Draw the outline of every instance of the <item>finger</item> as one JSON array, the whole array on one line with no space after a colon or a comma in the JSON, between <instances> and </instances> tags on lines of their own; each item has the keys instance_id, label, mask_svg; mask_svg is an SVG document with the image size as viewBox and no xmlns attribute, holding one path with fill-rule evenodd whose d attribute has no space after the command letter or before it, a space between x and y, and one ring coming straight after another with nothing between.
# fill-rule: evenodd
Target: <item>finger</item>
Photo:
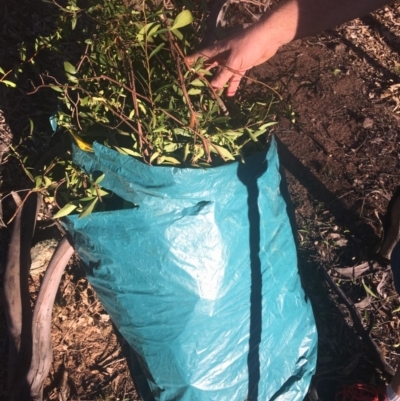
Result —
<instances>
[{"instance_id":1,"label":"finger","mask_svg":"<svg viewBox=\"0 0 400 401\"><path fill-rule=\"evenodd\" d=\"M206 48L194 53L191 55L185 57L185 59L187 62L187 63L191 65L195 63L199 58L204 58L206 61L215 55L215 51L213 48L214 46L210 48Z\"/></svg>"},{"instance_id":2,"label":"finger","mask_svg":"<svg viewBox=\"0 0 400 401\"><path fill-rule=\"evenodd\" d=\"M191 66L197 61L197 59L201 57L199 53L195 53L185 57L185 61Z\"/></svg>"},{"instance_id":3,"label":"finger","mask_svg":"<svg viewBox=\"0 0 400 401\"><path fill-rule=\"evenodd\" d=\"M226 92L227 96L230 97L235 95L238 88L241 80L244 74L245 73L241 74L234 74L230 79L228 84L228 88Z\"/></svg>"},{"instance_id":4,"label":"finger","mask_svg":"<svg viewBox=\"0 0 400 401\"><path fill-rule=\"evenodd\" d=\"M227 58L229 52L226 48L225 41L219 41L213 45L205 48L190 55L185 58L188 63L191 64L195 63L197 59L201 58L201 57L208 61L212 63L216 62L223 65Z\"/></svg>"},{"instance_id":5,"label":"finger","mask_svg":"<svg viewBox=\"0 0 400 401\"><path fill-rule=\"evenodd\" d=\"M209 71L214 68L218 66L219 65L218 63L214 61L215 62L209 63L211 62L207 62L206 66L204 66L205 69Z\"/></svg>"},{"instance_id":6,"label":"finger","mask_svg":"<svg viewBox=\"0 0 400 401\"><path fill-rule=\"evenodd\" d=\"M221 68L214 78L211 82L211 85L215 88L219 89L223 88L226 83L229 82L233 75L233 73L229 70L225 68Z\"/></svg>"}]
</instances>

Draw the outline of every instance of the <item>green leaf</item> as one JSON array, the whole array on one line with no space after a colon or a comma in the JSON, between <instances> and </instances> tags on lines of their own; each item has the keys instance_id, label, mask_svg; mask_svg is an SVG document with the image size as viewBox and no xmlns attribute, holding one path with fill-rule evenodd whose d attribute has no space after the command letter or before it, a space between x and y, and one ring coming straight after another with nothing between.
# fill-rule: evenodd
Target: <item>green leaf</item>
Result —
<instances>
[{"instance_id":1,"label":"green leaf","mask_svg":"<svg viewBox=\"0 0 400 401\"><path fill-rule=\"evenodd\" d=\"M28 118L30 126L30 134L32 134L34 129L34 124L32 120L33 119Z\"/></svg>"},{"instance_id":2,"label":"green leaf","mask_svg":"<svg viewBox=\"0 0 400 401\"><path fill-rule=\"evenodd\" d=\"M278 122L276 121L271 121L273 122L266 123L259 127L259 129L265 129L271 126L278 124Z\"/></svg>"},{"instance_id":3,"label":"green leaf","mask_svg":"<svg viewBox=\"0 0 400 401\"><path fill-rule=\"evenodd\" d=\"M149 29L147 33L148 37L148 39L157 34L158 32L159 27L160 29L160 24L156 24L154 25Z\"/></svg>"},{"instance_id":4,"label":"green leaf","mask_svg":"<svg viewBox=\"0 0 400 401\"><path fill-rule=\"evenodd\" d=\"M165 43L162 43L156 47L151 53L149 56L149 60L150 59L162 49L165 45Z\"/></svg>"},{"instance_id":5,"label":"green leaf","mask_svg":"<svg viewBox=\"0 0 400 401\"><path fill-rule=\"evenodd\" d=\"M176 143L170 143L164 146L164 152L173 152L177 149L179 145Z\"/></svg>"},{"instance_id":6,"label":"green leaf","mask_svg":"<svg viewBox=\"0 0 400 401\"><path fill-rule=\"evenodd\" d=\"M129 132L123 131L119 129L117 129L117 131L120 135L127 136L131 136L131 134Z\"/></svg>"},{"instance_id":7,"label":"green leaf","mask_svg":"<svg viewBox=\"0 0 400 401\"><path fill-rule=\"evenodd\" d=\"M213 151L218 154L225 160L235 160L234 156L225 148L214 144L212 144L210 148L211 151Z\"/></svg>"},{"instance_id":8,"label":"green leaf","mask_svg":"<svg viewBox=\"0 0 400 401\"><path fill-rule=\"evenodd\" d=\"M185 10L178 14L178 15L175 19L172 27L171 30L174 30L188 25L193 21L193 17L190 11L189 10Z\"/></svg>"},{"instance_id":9,"label":"green leaf","mask_svg":"<svg viewBox=\"0 0 400 401\"><path fill-rule=\"evenodd\" d=\"M127 152L126 152L119 147L118 146L114 146L115 149L120 153L124 155L127 155Z\"/></svg>"},{"instance_id":10,"label":"green leaf","mask_svg":"<svg viewBox=\"0 0 400 401\"><path fill-rule=\"evenodd\" d=\"M252 141L253 140L254 142L258 142L257 138L258 137L254 136L253 130L252 130L248 128L246 130L248 134Z\"/></svg>"},{"instance_id":11,"label":"green leaf","mask_svg":"<svg viewBox=\"0 0 400 401\"><path fill-rule=\"evenodd\" d=\"M99 199L97 198L95 198L92 202L85 207L81 213L80 212L79 218L82 218L87 216L92 213Z\"/></svg>"},{"instance_id":12,"label":"green leaf","mask_svg":"<svg viewBox=\"0 0 400 401\"><path fill-rule=\"evenodd\" d=\"M72 203L68 203L53 216L53 218L57 219L58 218L64 217L68 215L77 208L77 205L76 205Z\"/></svg>"},{"instance_id":13,"label":"green leaf","mask_svg":"<svg viewBox=\"0 0 400 401\"><path fill-rule=\"evenodd\" d=\"M150 164L159 156L159 152L154 152L151 157L150 160Z\"/></svg>"},{"instance_id":14,"label":"green leaf","mask_svg":"<svg viewBox=\"0 0 400 401\"><path fill-rule=\"evenodd\" d=\"M176 165L181 164L180 161L175 158L166 156L162 156L157 160L157 164L169 164Z\"/></svg>"},{"instance_id":15,"label":"green leaf","mask_svg":"<svg viewBox=\"0 0 400 401\"><path fill-rule=\"evenodd\" d=\"M54 90L58 92L64 92L63 88L59 87L61 86L51 85L50 83L49 87Z\"/></svg>"},{"instance_id":16,"label":"green leaf","mask_svg":"<svg viewBox=\"0 0 400 401\"><path fill-rule=\"evenodd\" d=\"M135 152L134 150L127 148L121 147L120 149L124 152L129 155L138 157L142 157L142 156L139 152Z\"/></svg>"},{"instance_id":17,"label":"green leaf","mask_svg":"<svg viewBox=\"0 0 400 401\"><path fill-rule=\"evenodd\" d=\"M155 94L156 94L167 89L171 88L174 85L172 84L169 84L165 85L157 89L154 93Z\"/></svg>"},{"instance_id":18,"label":"green leaf","mask_svg":"<svg viewBox=\"0 0 400 401\"><path fill-rule=\"evenodd\" d=\"M0 67L0 73L5 74L4 70Z\"/></svg>"},{"instance_id":19,"label":"green leaf","mask_svg":"<svg viewBox=\"0 0 400 401\"><path fill-rule=\"evenodd\" d=\"M147 115L147 111L144 105L139 101L138 100L138 105L140 110L146 115Z\"/></svg>"},{"instance_id":20,"label":"green leaf","mask_svg":"<svg viewBox=\"0 0 400 401\"><path fill-rule=\"evenodd\" d=\"M99 188L97 192L101 197L103 197L109 194L108 192L103 190Z\"/></svg>"},{"instance_id":21,"label":"green leaf","mask_svg":"<svg viewBox=\"0 0 400 401\"><path fill-rule=\"evenodd\" d=\"M17 85L13 82L8 80L4 80L0 81L0 82L5 84L6 86L15 88L16 86Z\"/></svg>"},{"instance_id":22,"label":"green leaf","mask_svg":"<svg viewBox=\"0 0 400 401\"><path fill-rule=\"evenodd\" d=\"M199 73L203 74L205 76L210 76L214 75L208 70L204 69L199 69L198 72Z\"/></svg>"},{"instance_id":23,"label":"green leaf","mask_svg":"<svg viewBox=\"0 0 400 401\"><path fill-rule=\"evenodd\" d=\"M25 167L24 163L23 165L22 163L22 167L25 173L29 178L32 182L34 182L34 178L33 176L30 172L28 167Z\"/></svg>"},{"instance_id":24,"label":"green leaf","mask_svg":"<svg viewBox=\"0 0 400 401\"><path fill-rule=\"evenodd\" d=\"M148 41L154 42L152 41L154 40L150 38L157 33L158 29L160 26L160 24L156 24L155 22L151 22L142 27L137 35L137 40L142 44L145 40L145 36Z\"/></svg>"},{"instance_id":25,"label":"green leaf","mask_svg":"<svg viewBox=\"0 0 400 401\"><path fill-rule=\"evenodd\" d=\"M365 290L367 294L368 294L375 298L378 298L376 294L365 284L364 280L362 280L362 283Z\"/></svg>"},{"instance_id":26,"label":"green leaf","mask_svg":"<svg viewBox=\"0 0 400 401\"><path fill-rule=\"evenodd\" d=\"M44 178L45 186L46 188L50 186L52 183L51 179L49 177L45 176L42 178Z\"/></svg>"},{"instance_id":27,"label":"green leaf","mask_svg":"<svg viewBox=\"0 0 400 401\"><path fill-rule=\"evenodd\" d=\"M152 131L154 133L162 132L167 133L171 132L168 130L163 126L158 128L157 128Z\"/></svg>"},{"instance_id":28,"label":"green leaf","mask_svg":"<svg viewBox=\"0 0 400 401\"><path fill-rule=\"evenodd\" d=\"M212 120L213 121L211 122L216 124L226 122L231 120L231 117L227 116L222 116L218 117Z\"/></svg>"},{"instance_id":29,"label":"green leaf","mask_svg":"<svg viewBox=\"0 0 400 401\"><path fill-rule=\"evenodd\" d=\"M188 143L186 143L184 150L183 160L181 161L185 162L190 152L190 148Z\"/></svg>"},{"instance_id":30,"label":"green leaf","mask_svg":"<svg viewBox=\"0 0 400 401\"><path fill-rule=\"evenodd\" d=\"M173 130L174 134L179 135L181 135L187 137L192 138L192 134L188 129L180 128L174 128Z\"/></svg>"},{"instance_id":31,"label":"green leaf","mask_svg":"<svg viewBox=\"0 0 400 401\"><path fill-rule=\"evenodd\" d=\"M176 29L172 29L171 31L178 39L183 40L183 36L181 32L180 31Z\"/></svg>"},{"instance_id":32,"label":"green leaf","mask_svg":"<svg viewBox=\"0 0 400 401\"><path fill-rule=\"evenodd\" d=\"M42 183L42 177L40 176L36 176L35 179L35 188L40 188L40 187Z\"/></svg>"},{"instance_id":33,"label":"green leaf","mask_svg":"<svg viewBox=\"0 0 400 401\"><path fill-rule=\"evenodd\" d=\"M264 125L260 126L258 130L252 135L256 138L261 135L264 134L265 134L267 128L274 125L278 124L278 122L269 122L271 123L262 124Z\"/></svg>"},{"instance_id":34,"label":"green leaf","mask_svg":"<svg viewBox=\"0 0 400 401\"><path fill-rule=\"evenodd\" d=\"M86 106L88 103L90 99L89 96L87 96L85 97L81 99L80 98L80 102L81 106Z\"/></svg>"},{"instance_id":35,"label":"green leaf","mask_svg":"<svg viewBox=\"0 0 400 401\"><path fill-rule=\"evenodd\" d=\"M76 74L76 70L74 66L70 63L67 61L65 61L64 64L64 69L67 73L72 74Z\"/></svg>"},{"instance_id":36,"label":"green leaf","mask_svg":"<svg viewBox=\"0 0 400 401\"><path fill-rule=\"evenodd\" d=\"M197 79L194 80L190 82L190 85L194 86L198 86L201 87L205 86L204 82L201 80L197 78Z\"/></svg>"},{"instance_id":37,"label":"green leaf","mask_svg":"<svg viewBox=\"0 0 400 401\"><path fill-rule=\"evenodd\" d=\"M89 196L83 197L79 199L80 201L85 202L90 201L96 198L98 196L92 195L91 195Z\"/></svg>"},{"instance_id":38,"label":"green leaf","mask_svg":"<svg viewBox=\"0 0 400 401\"><path fill-rule=\"evenodd\" d=\"M191 95L197 95L201 93L202 92L201 89L193 88L192 88L188 90L188 94Z\"/></svg>"},{"instance_id":39,"label":"green leaf","mask_svg":"<svg viewBox=\"0 0 400 401\"><path fill-rule=\"evenodd\" d=\"M72 82L73 83L79 83L78 79L74 76L68 73L67 74L66 73L68 80Z\"/></svg>"},{"instance_id":40,"label":"green leaf","mask_svg":"<svg viewBox=\"0 0 400 401\"><path fill-rule=\"evenodd\" d=\"M103 174L99 176L95 181L96 184L98 184L104 179L105 175L106 174Z\"/></svg>"},{"instance_id":41,"label":"green leaf","mask_svg":"<svg viewBox=\"0 0 400 401\"><path fill-rule=\"evenodd\" d=\"M200 158L204 156L204 148L201 147L196 145L194 155L192 159L192 162L196 163Z\"/></svg>"},{"instance_id":42,"label":"green leaf","mask_svg":"<svg viewBox=\"0 0 400 401\"><path fill-rule=\"evenodd\" d=\"M235 131L232 130L224 132L223 133L222 135L225 136L237 137L243 135L243 131L241 130Z\"/></svg>"}]
</instances>

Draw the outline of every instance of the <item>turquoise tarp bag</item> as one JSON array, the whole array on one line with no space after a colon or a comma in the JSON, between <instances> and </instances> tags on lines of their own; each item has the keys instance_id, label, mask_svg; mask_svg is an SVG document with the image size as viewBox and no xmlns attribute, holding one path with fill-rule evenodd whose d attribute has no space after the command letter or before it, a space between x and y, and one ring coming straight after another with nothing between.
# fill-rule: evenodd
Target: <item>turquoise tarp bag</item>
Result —
<instances>
[{"instance_id":1,"label":"turquoise tarp bag","mask_svg":"<svg viewBox=\"0 0 400 401\"><path fill-rule=\"evenodd\" d=\"M247 159L245 163L235 162L214 168L202 169L150 166L98 144L93 144L94 154L74 149L74 161L91 174L106 174L101 185L125 200L137 204L138 208L94 213L82 219L70 215L65 224L75 240L75 248L83 262L88 278L104 307L132 350L136 383L142 399L146 401L300 401L305 397L316 364L317 334L311 306L304 293L299 278L295 245L285 202L280 193L280 177L276 143L273 138L269 149Z\"/></svg>"}]
</instances>

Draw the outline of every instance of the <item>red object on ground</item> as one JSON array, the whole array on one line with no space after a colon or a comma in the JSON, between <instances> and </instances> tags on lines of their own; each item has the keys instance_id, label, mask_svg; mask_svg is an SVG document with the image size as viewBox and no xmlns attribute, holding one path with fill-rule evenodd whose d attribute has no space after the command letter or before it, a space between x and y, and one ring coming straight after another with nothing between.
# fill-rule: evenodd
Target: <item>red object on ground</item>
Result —
<instances>
[{"instance_id":1,"label":"red object on ground","mask_svg":"<svg viewBox=\"0 0 400 401\"><path fill-rule=\"evenodd\" d=\"M386 392L385 388L372 386L367 384L353 384L348 386L344 386L342 390L335 396L335 401L387 401Z\"/></svg>"}]
</instances>

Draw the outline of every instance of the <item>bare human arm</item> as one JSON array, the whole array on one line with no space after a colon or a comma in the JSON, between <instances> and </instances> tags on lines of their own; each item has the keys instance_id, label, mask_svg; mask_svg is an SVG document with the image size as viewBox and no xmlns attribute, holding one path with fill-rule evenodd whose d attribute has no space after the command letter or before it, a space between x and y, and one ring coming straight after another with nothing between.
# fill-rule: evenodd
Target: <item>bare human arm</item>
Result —
<instances>
[{"instance_id":1,"label":"bare human arm","mask_svg":"<svg viewBox=\"0 0 400 401\"><path fill-rule=\"evenodd\" d=\"M312 35L358 17L363 16L390 2L386 0L286 0L271 11L267 13L257 22L243 31L233 36L220 41L215 44L187 57L187 62L192 63L199 57L204 57L209 65L221 67L212 80L212 85L216 88L221 88L228 83L227 96L233 96L238 88L241 79L247 70L266 61L274 55L281 46L294 40Z\"/></svg>"}]
</instances>

